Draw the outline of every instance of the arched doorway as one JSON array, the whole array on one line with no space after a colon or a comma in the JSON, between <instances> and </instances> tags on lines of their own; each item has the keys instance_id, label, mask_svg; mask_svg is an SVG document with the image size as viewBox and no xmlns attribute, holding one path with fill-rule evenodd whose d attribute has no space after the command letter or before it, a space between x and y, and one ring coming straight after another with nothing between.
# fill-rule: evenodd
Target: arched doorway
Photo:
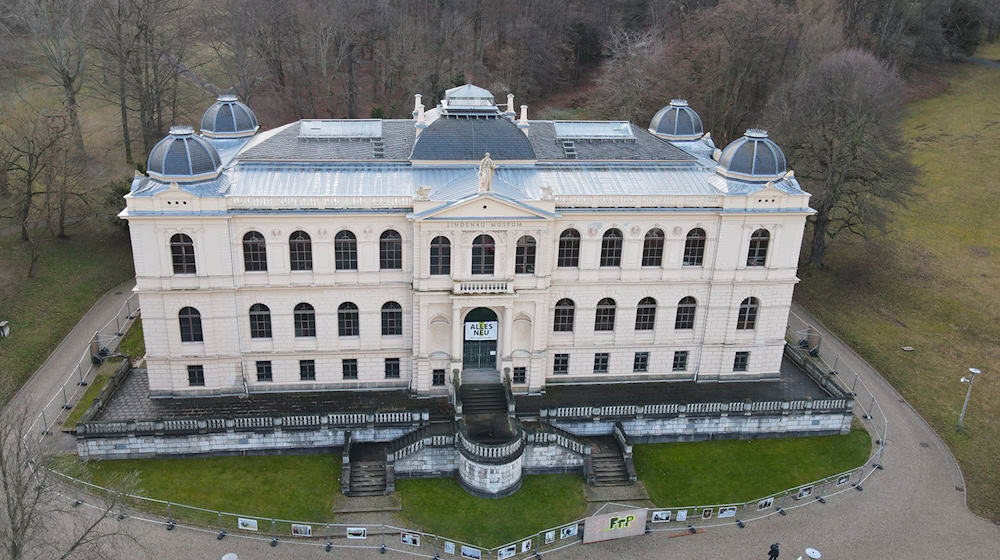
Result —
<instances>
[{"instance_id":1,"label":"arched doorway","mask_svg":"<svg viewBox=\"0 0 1000 560\"><path fill-rule=\"evenodd\" d=\"M464 335L463 352L463 368L474 369L486 369L497 370L497 344L499 325L496 313L490 309L481 307L472 310L465 317L463 328Z\"/></svg>"}]
</instances>

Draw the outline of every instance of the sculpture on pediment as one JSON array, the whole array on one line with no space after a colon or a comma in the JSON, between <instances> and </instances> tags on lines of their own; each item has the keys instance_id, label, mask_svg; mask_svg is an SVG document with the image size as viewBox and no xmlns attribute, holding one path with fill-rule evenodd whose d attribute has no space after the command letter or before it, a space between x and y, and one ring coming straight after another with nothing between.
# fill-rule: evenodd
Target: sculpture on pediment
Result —
<instances>
[{"instance_id":1,"label":"sculpture on pediment","mask_svg":"<svg viewBox=\"0 0 1000 560\"><path fill-rule=\"evenodd\" d=\"M553 200L554 198L552 186L547 184L544 184L539 187L541 195L541 200Z\"/></svg>"},{"instance_id":2,"label":"sculpture on pediment","mask_svg":"<svg viewBox=\"0 0 1000 560\"><path fill-rule=\"evenodd\" d=\"M431 191L431 187L427 186L419 186L416 191L416 193L413 198L416 201L428 201L430 196Z\"/></svg>"},{"instance_id":3,"label":"sculpture on pediment","mask_svg":"<svg viewBox=\"0 0 1000 560\"><path fill-rule=\"evenodd\" d=\"M479 187L478 192L483 193L492 192L493 175L496 168L496 165L487 151L481 161L479 168Z\"/></svg>"}]
</instances>

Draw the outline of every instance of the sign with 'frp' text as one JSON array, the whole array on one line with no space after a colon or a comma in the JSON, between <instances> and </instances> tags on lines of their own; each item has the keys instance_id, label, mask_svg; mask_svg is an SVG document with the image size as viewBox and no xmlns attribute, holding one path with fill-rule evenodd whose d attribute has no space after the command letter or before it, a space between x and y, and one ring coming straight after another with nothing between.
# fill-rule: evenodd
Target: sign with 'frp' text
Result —
<instances>
[{"instance_id":1,"label":"sign with 'frp' text","mask_svg":"<svg viewBox=\"0 0 1000 560\"><path fill-rule=\"evenodd\" d=\"M583 543L586 544L644 534L646 525L647 509L643 508L597 515L584 519L584 528Z\"/></svg>"}]
</instances>

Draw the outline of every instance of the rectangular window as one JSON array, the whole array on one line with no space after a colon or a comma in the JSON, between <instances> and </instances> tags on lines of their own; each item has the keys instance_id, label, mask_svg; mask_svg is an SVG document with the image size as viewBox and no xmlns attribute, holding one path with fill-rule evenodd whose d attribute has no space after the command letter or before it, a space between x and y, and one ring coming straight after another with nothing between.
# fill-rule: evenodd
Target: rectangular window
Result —
<instances>
[{"instance_id":1,"label":"rectangular window","mask_svg":"<svg viewBox=\"0 0 1000 560\"><path fill-rule=\"evenodd\" d=\"M682 372L687 370L688 351L674 351L673 358L672 371L677 372Z\"/></svg>"},{"instance_id":2,"label":"rectangular window","mask_svg":"<svg viewBox=\"0 0 1000 560\"><path fill-rule=\"evenodd\" d=\"M513 367L513 373L512 384L522 384L526 383L526 367Z\"/></svg>"},{"instance_id":3,"label":"rectangular window","mask_svg":"<svg viewBox=\"0 0 1000 560\"><path fill-rule=\"evenodd\" d=\"M515 274L529 274L534 273L536 252L536 245L533 239L529 241L518 241L515 252Z\"/></svg>"},{"instance_id":4,"label":"rectangular window","mask_svg":"<svg viewBox=\"0 0 1000 560\"><path fill-rule=\"evenodd\" d=\"M385 377L388 379L396 379L400 378L400 358L385 358Z\"/></svg>"},{"instance_id":5,"label":"rectangular window","mask_svg":"<svg viewBox=\"0 0 1000 560\"><path fill-rule=\"evenodd\" d=\"M313 381L316 379L315 360L299 360L300 374L300 379L304 381Z\"/></svg>"},{"instance_id":6,"label":"rectangular window","mask_svg":"<svg viewBox=\"0 0 1000 560\"><path fill-rule=\"evenodd\" d=\"M648 371L649 356L649 352L636 352L634 358L633 372L643 373Z\"/></svg>"},{"instance_id":7,"label":"rectangular window","mask_svg":"<svg viewBox=\"0 0 1000 560\"><path fill-rule=\"evenodd\" d=\"M273 381L272 370L272 361L256 361L256 373L258 382L269 382Z\"/></svg>"},{"instance_id":8,"label":"rectangular window","mask_svg":"<svg viewBox=\"0 0 1000 560\"><path fill-rule=\"evenodd\" d=\"M204 370L203 365L189 365L187 368L189 386L205 386Z\"/></svg>"},{"instance_id":9,"label":"rectangular window","mask_svg":"<svg viewBox=\"0 0 1000 560\"><path fill-rule=\"evenodd\" d=\"M432 386L445 386L446 371L443 369L434 369L432 372Z\"/></svg>"},{"instance_id":10,"label":"rectangular window","mask_svg":"<svg viewBox=\"0 0 1000 560\"><path fill-rule=\"evenodd\" d=\"M553 370L553 374L559 375L563 375L568 374L569 355L564 353L554 354Z\"/></svg>"},{"instance_id":11,"label":"rectangular window","mask_svg":"<svg viewBox=\"0 0 1000 560\"><path fill-rule=\"evenodd\" d=\"M744 351L742 352L736 352L734 361L733 372L741 372L748 371L748 367L750 352Z\"/></svg>"},{"instance_id":12,"label":"rectangular window","mask_svg":"<svg viewBox=\"0 0 1000 560\"><path fill-rule=\"evenodd\" d=\"M343 379L348 380L354 380L358 379L358 364L357 359L342 359L342 369Z\"/></svg>"},{"instance_id":13,"label":"rectangular window","mask_svg":"<svg viewBox=\"0 0 1000 560\"><path fill-rule=\"evenodd\" d=\"M595 353L594 358L594 367L593 369L594 373L608 373L609 369L609 353Z\"/></svg>"}]
</instances>

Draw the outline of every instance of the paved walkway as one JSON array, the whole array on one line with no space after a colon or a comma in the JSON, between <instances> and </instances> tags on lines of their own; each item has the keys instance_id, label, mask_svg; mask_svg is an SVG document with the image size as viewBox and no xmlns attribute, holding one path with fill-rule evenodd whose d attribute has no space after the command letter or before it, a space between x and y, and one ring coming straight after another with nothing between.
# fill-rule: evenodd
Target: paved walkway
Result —
<instances>
[{"instance_id":1,"label":"paved walkway","mask_svg":"<svg viewBox=\"0 0 1000 560\"><path fill-rule=\"evenodd\" d=\"M847 492L808 507L798 508L785 517L775 515L749 524L743 529L729 526L675 539L663 533L591 545L576 545L544 555L552 560L625 558L742 559L764 558L770 542L781 542L783 558L797 559L807 546L821 550L825 559L972 559L995 560L1000 557L1000 527L969 512L965 504L964 484L958 466L941 439L872 367L822 327L824 346L841 352L841 360L859 373L875 394L889 421L888 446L883 461L886 470L877 472L866 482L864 492ZM127 556L143 555L152 558L174 558L217 559L227 552L237 552L242 559L273 558L314 558L323 554L320 541L308 545L286 542L272 549L266 536L217 540L213 531L178 528L168 533L161 525L126 519L138 542L122 552ZM16 397L42 403L62 380L64 373L58 366L61 360L71 362L96 328L117 310L129 286L122 286L100 300ZM385 556L370 548L336 549L336 558L415 558L392 550L406 548L387 539L390 549ZM792 310L814 325L820 324L796 304Z\"/></svg>"}]
</instances>

